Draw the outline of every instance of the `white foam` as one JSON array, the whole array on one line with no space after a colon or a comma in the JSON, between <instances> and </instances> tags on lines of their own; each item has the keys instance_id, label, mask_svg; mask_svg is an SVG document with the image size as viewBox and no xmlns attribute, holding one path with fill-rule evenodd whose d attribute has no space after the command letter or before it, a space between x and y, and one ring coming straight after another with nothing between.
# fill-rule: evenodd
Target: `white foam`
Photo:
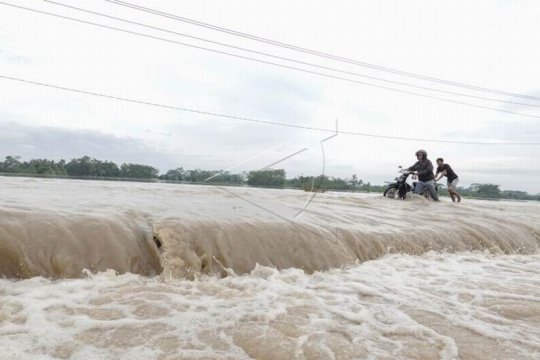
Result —
<instances>
[{"instance_id":1,"label":"white foam","mask_svg":"<svg viewBox=\"0 0 540 360\"><path fill-rule=\"evenodd\" d=\"M258 266L248 275L223 278L204 277L194 281L102 273L83 279L53 281L40 278L18 281L0 280L0 354L17 354L23 358L68 357L78 359L116 358L125 359L185 358L226 359L341 358L414 359L499 358L534 359L540 350L540 288L537 277L540 266L540 255L491 256L480 253L413 256L393 255L351 267L308 275L298 269L281 270Z\"/></svg>"}]
</instances>

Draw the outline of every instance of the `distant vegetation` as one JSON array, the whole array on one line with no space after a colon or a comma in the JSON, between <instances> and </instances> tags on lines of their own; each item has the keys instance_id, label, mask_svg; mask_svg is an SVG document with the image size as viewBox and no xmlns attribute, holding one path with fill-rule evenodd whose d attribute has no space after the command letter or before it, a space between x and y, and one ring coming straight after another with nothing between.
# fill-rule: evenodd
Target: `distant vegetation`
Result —
<instances>
[{"instance_id":1,"label":"distant vegetation","mask_svg":"<svg viewBox=\"0 0 540 360\"><path fill-rule=\"evenodd\" d=\"M286 184L286 174L285 170L281 169L265 169L258 171L252 171L248 173L247 183L248 185L257 186L282 187Z\"/></svg>"},{"instance_id":2,"label":"distant vegetation","mask_svg":"<svg viewBox=\"0 0 540 360\"><path fill-rule=\"evenodd\" d=\"M135 164L128 164L124 163L120 167L115 163L108 161L102 161L86 156L77 159L73 159L69 162L62 160L58 161L43 159L33 159L29 161L20 161L20 157L16 156L6 156L5 161L0 163L0 172L7 173L50 175L54 175L76 177L120 177L125 178L148 179L157 177L159 171L151 166Z\"/></svg>"},{"instance_id":3,"label":"distant vegetation","mask_svg":"<svg viewBox=\"0 0 540 360\"><path fill-rule=\"evenodd\" d=\"M23 161L17 156L6 156L4 161L0 163L0 173L34 176L69 177L84 179L128 179L144 181L160 181L190 183L207 183L229 185L244 185L264 187L291 188L297 188L309 191L324 191L329 190L338 191L369 192L382 193L387 185L373 185L360 179L356 175L346 178L323 176L301 176L288 179L284 169L266 169L255 171L236 173L220 170L203 170L199 169L187 170L182 167L169 170L165 173L160 175L158 169L147 165L124 163L119 166L113 162L100 160L86 156L74 159L68 162L64 160L57 161L44 159L33 159L29 161ZM473 184L469 187L457 189L463 196L476 198L528 200L540 200L540 194L532 195L524 191L500 190L499 185L491 184ZM447 194L443 189L441 195Z\"/></svg>"},{"instance_id":4,"label":"distant vegetation","mask_svg":"<svg viewBox=\"0 0 540 360\"><path fill-rule=\"evenodd\" d=\"M176 169L167 171L164 175L160 175L158 178L162 180L197 183L207 182L222 183L241 184L245 183L245 174L233 174L227 171L216 171L196 169L194 170L186 170L181 167Z\"/></svg>"},{"instance_id":5,"label":"distant vegetation","mask_svg":"<svg viewBox=\"0 0 540 360\"><path fill-rule=\"evenodd\" d=\"M505 190L500 190L499 185L491 184L478 184L476 183L465 189L461 187L459 190L461 194L468 197L485 198L500 199L531 200L540 200L540 194L534 195L529 194L525 191Z\"/></svg>"}]
</instances>

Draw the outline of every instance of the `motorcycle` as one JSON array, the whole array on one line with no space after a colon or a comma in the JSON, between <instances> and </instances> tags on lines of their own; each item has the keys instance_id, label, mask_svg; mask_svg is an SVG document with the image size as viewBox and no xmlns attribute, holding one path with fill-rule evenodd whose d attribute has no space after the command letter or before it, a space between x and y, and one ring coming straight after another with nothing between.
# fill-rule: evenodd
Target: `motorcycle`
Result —
<instances>
[{"instance_id":1,"label":"motorcycle","mask_svg":"<svg viewBox=\"0 0 540 360\"><path fill-rule=\"evenodd\" d=\"M402 166L399 166L399 176L393 179L396 182L387 182L388 186L384 191L383 196L390 198L403 200L412 195L418 182L414 181L410 185L407 181L410 175L413 180L417 180L414 172L402 168ZM422 194L426 199L432 199L428 191L424 190ZM444 185L435 182L435 188L437 192Z\"/></svg>"}]
</instances>

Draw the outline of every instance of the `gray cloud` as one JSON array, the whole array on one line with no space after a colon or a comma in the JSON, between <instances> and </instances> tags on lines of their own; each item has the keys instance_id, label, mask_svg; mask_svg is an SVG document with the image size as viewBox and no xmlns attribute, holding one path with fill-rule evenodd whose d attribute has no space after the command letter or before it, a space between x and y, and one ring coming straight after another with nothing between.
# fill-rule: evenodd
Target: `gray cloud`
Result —
<instances>
[{"instance_id":1,"label":"gray cloud","mask_svg":"<svg viewBox=\"0 0 540 360\"><path fill-rule=\"evenodd\" d=\"M444 132L447 139L476 139L476 141L483 141L520 142L540 142L540 121L529 118L519 118L515 117L511 120L513 121L503 120L499 118L491 121L480 129L472 131L462 128Z\"/></svg>"},{"instance_id":2,"label":"gray cloud","mask_svg":"<svg viewBox=\"0 0 540 360\"><path fill-rule=\"evenodd\" d=\"M230 128L231 136L224 136L225 131L221 128L210 127L200 133L204 128L198 127L196 131L188 126L179 131L183 134L181 146L170 151L164 150L145 139L134 137L121 137L93 130L74 130L52 127L23 125L13 122L0 122L0 156L17 155L26 160L33 158L64 159L68 160L86 155L103 160L109 160L119 163L128 162L145 164L155 166L163 172L176 167L222 169L231 166L265 150L266 146L255 146L250 139L243 145L241 140L243 136L253 136L250 132L241 133L242 129ZM270 162L301 146L293 143L284 149L277 149L272 153L255 160L238 170L258 168L260 162ZM315 147L315 152L310 152L305 167L313 167L319 169L319 149ZM279 144L285 137L284 133L267 135L271 136L276 135L273 139L265 139L272 145ZM294 163L290 162L281 165L286 166ZM236 150L232 144L237 144Z\"/></svg>"},{"instance_id":3,"label":"gray cloud","mask_svg":"<svg viewBox=\"0 0 540 360\"><path fill-rule=\"evenodd\" d=\"M19 155L24 159L37 158L62 159L69 159L86 155L100 159L113 161L118 163L129 162L146 164L155 166L162 170L173 167L177 161L173 156L157 149L144 140L131 137L121 137L96 131L82 130L72 130L49 127L42 127L22 125L11 122L1 122L0 127L0 155Z\"/></svg>"}]
</instances>

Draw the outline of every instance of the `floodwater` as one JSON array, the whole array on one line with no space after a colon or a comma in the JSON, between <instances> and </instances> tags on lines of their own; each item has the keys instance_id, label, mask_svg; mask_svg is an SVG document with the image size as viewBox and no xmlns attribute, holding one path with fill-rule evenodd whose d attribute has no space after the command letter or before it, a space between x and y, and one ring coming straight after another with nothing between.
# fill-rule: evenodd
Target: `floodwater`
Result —
<instances>
[{"instance_id":1,"label":"floodwater","mask_svg":"<svg viewBox=\"0 0 540 360\"><path fill-rule=\"evenodd\" d=\"M317 194L312 202L303 191L165 184L36 179L0 177L0 359L536 359L540 358L540 203L475 201L432 203L419 198L403 201L386 199L381 196L340 193Z\"/></svg>"}]
</instances>

